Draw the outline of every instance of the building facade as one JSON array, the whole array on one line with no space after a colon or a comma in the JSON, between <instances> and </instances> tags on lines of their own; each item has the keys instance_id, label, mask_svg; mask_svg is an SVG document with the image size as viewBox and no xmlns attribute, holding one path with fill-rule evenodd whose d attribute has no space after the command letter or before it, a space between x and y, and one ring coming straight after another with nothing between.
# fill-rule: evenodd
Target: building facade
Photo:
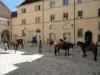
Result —
<instances>
[{"instance_id":1,"label":"building facade","mask_svg":"<svg viewBox=\"0 0 100 75\"><path fill-rule=\"evenodd\" d=\"M33 36L38 36L40 35L42 40L45 41L48 39L46 38L52 38L52 39L57 41L62 38L66 37L66 39L68 42L77 43L77 41L84 41L82 42L88 41L96 43L98 41L100 41L100 0L25 0L24 2L17 7L17 13L15 17L12 16L11 21L12 19L12 36L14 40L16 34L19 38L23 38L27 41L31 41Z\"/></svg>"},{"instance_id":2,"label":"building facade","mask_svg":"<svg viewBox=\"0 0 100 75\"><path fill-rule=\"evenodd\" d=\"M1 41L7 38L8 39L10 40L10 19L11 11L7 8L5 4L0 1L0 41Z\"/></svg>"}]
</instances>

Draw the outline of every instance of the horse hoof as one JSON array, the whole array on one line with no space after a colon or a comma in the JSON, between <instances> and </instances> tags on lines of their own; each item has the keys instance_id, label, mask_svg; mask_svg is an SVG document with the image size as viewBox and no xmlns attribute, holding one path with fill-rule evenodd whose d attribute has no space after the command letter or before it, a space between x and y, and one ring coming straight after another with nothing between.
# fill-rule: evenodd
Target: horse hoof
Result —
<instances>
[{"instance_id":1,"label":"horse hoof","mask_svg":"<svg viewBox=\"0 0 100 75\"><path fill-rule=\"evenodd\" d=\"M87 57L87 55L83 55L83 57Z\"/></svg>"},{"instance_id":2,"label":"horse hoof","mask_svg":"<svg viewBox=\"0 0 100 75\"><path fill-rule=\"evenodd\" d=\"M55 56L57 56L56 53Z\"/></svg>"},{"instance_id":3,"label":"horse hoof","mask_svg":"<svg viewBox=\"0 0 100 75\"><path fill-rule=\"evenodd\" d=\"M97 59L94 59L94 61L97 61Z\"/></svg>"}]
</instances>

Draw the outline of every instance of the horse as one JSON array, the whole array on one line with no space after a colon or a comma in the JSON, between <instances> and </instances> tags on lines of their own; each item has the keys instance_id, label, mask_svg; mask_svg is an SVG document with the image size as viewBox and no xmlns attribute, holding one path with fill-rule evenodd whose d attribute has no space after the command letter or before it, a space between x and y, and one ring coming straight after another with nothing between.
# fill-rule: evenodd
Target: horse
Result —
<instances>
[{"instance_id":1,"label":"horse","mask_svg":"<svg viewBox=\"0 0 100 75\"><path fill-rule=\"evenodd\" d=\"M54 43L54 42L51 38L49 42L50 48Z\"/></svg>"},{"instance_id":2,"label":"horse","mask_svg":"<svg viewBox=\"0 0 100 75\"><path fill-rule=\"evenodd\" d=\"M32 42L32 47L34 42L36 47L37 41L36 37L33 37Z\"/></svg>"},{"instance_id":3,"label":"horse","mask_svg":"<svg viewBox=\"0 0 100 75\"><path fill-rule=\"evenodd\" d=\"M18 48L18 43L17 42L9 41L4 41L5 49L5 51L9 50L9 53L11 51L12 53L12 49L9 49L13 47L15 51L15 54Z\"/></svg>"},{"instance_id":4,"label":"horse","mask_svg":"<svg viewBox=\"0 0 100 75\"><path fill-rule=\"evenodd\" d=\"M15 42L11 41L9 43L9 47L13 47L15 51L15 54L18 49L18 44L15 40ZM10 49L9 50L10 52ZM12 53L12 50L11 51Z\"/></svg>"},{"instance_id":5,"label":"horse","mask_svg":"<svg viewBox=\"0 0 100 75\"><path fill-rule=\"evenodd\" d=\"M17 47L21 46L22 50L24 47L24 43L23 39L18 39L16 40L18 45Z\"/></svg>"},{"instance_id":6,"label":"horse","mask_svg":"<svg viewBox=\"0 0 100 75\"><path fill-rule=\"evenodd\" d=\"M87 56L86 52L88 51L92 51L92 52L94 56L94 61L97 61L97 54L98 50L97 45L92 43L93 44L87 45L89 44L85 43L79 41L78 40L77 45L81 47L83 53L83 57L86 57Z\"/></svg>"},{"instance_id":7,"label":"horse","mask_svg":"<svg viewBox=\"0 0 100 75\"><path fill-rule=\"evenodd\" d=\"M56 57L58 55L56 53L58 52L59 55L62 55L60 53L60 49L65 50L65 56L69 55L67 56L71 55L69 53L69 49L72 48L73 49L74 44L65 42L61 43L61 40L59 44L58 42L55 46L55 50L54 51Z\"/></svg>"}]
</instances>

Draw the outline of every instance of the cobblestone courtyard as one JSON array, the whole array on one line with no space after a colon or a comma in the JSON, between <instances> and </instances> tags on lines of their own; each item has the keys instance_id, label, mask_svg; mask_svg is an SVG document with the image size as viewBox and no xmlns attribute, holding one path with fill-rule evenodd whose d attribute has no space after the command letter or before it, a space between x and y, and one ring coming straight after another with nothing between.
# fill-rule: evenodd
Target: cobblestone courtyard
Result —
<instances>
[{"instance_id":1,"label":"cobblestone courtyard","mask_svg":"<svg viewBox=\"0 0 100 75\"><path fill-rule=\"evenodd\" d=\"M3 44L0 44L0 61L1 59L0 64L0 75L100 75L100 52L99 50L98 56L98 60L97 62L93 61L93 57L92 52L87 52L88 55L87 58L83 58L82 55L81 49L78 47L74 47L74 49L71 49L70 52L70 56L66 56L65 58L64 53L64 51L61 51L61 56L55 56L53 52L55 50L52 48L47 47L49 46L43 45L42 49L43 53L39 53L37 47L31 47L31 44L26 44L25 48L23 49L19 49L16 53L15 55L14 51L10 52L9 51L5 52L4 49L4 48ZM51 52L48 51L52 50L51 51Z\"/></svg>"}]
</instances>

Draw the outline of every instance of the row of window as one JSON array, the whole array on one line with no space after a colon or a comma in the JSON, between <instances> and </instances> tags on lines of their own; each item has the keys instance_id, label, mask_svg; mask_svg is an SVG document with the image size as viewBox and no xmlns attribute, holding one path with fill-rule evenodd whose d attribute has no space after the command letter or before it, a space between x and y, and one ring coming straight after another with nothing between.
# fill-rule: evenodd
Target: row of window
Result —
<instances>
[{"instance_id":1,"label":"row of window","mask_svg":"<svg viewBox=\"0 0 100 75\"><path fill-rule=\"evenodd\" d=\"M55 6L55 1L51 1L50 4L50 8L54 8ZM70 0L63 0L63 5L68 5L69 1ZM82 0L77 0L77 3L82 3Z\"/></svg>"},{"instance_id":2,"label":"row of window","mask_svg":"<svg viewBox=\"0 0 100 75\"><path fill-rule=\"evenodd\" d=\"M40 17L36 17L35 19L35 23L40 23ZM26 19L22 19L21 22L22 24L26 24Z\"/></svg>"},{"instance_id":3,"label":"row of window","mask_svg":"<svg viewBox=\"0 0 100 75\"><path fill-rule=\"evenodd\" d=\"M54 8L55 6L55 1L50 1L50 8ZM35 7L35 11L37 11L41 10L41 5L36 5ZM63 0L63 5L68 5L69 0ZM22 8L21 11L22 13L26 13L26 9L24 8ZM83 1L81 0L77 0L77 3L81 3Z\"/></svg>"},{"instance_id":4,"label":"row of window","mask_svg":"<svg viewBox=\"0 0 100 75\"><path fill-rule=\"evenodd\" d=\"M76 17L80 18L83 18L83 11L78 11L77 14L78 12L78 16ZM68 18L68 13L64 13L63 16L63 20L67 20ZM55 19L55 15L51 15L50 17L50 21L54 21ZM98 17L100 17L100 7L98 10Z\"/></svg>"},{"instance_id":5,"label":"row of window","mask_svg":"<svg viewBox=\"0 0 100 75\"><path fill-rule=\"evenodd\" d=\"M35 11L37 11L41 10L41 6L40 5L36 5L35 7ZM21 11L21 13L26 13L26 8L22 8Z\"/></svg>"},{"instance_id":6,"label":"row of window","mask_svg":"<svg viewBox=\"0 0 100 75\"><path fill-rule=\"evenodd\" d=\"M83 18L83 11L78 11L78 18ZM67 20L68 18L68 13L64 13L63 16L63 20ZM55 19L55 15L50 15L50 21L54 21ZM35 19L35 23L40 23L40 17L36 17ZM26 20L24 19L22 19L22 24L26 24ZM98 15L100 18L100 7L98 10Z\"/></svg>"}]
</instances>

